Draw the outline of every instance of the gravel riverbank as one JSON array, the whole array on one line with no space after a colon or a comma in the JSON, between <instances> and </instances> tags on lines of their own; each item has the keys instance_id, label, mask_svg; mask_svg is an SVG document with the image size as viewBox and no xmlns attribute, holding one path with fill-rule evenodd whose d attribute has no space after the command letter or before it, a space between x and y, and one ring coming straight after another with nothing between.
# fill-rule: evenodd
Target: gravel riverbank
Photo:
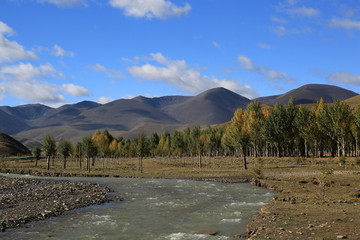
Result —
<instances>
[{"instance_id":1,"label":"gravel riverbank","mask_svg":"<svg viewBox=\"0 0 360 240\"><path fill-rule=\"evenodd\" d=\"M74 182L68 181L29 179L5 177L0 177L0 231L4 231L8 228L18 227L31 221L41 220L50 217L59 215L66 211L87 206L104 203L110 201L110 197L106 194L111 190L103 185L80 182Z\"/></svg>"}]
</instances>

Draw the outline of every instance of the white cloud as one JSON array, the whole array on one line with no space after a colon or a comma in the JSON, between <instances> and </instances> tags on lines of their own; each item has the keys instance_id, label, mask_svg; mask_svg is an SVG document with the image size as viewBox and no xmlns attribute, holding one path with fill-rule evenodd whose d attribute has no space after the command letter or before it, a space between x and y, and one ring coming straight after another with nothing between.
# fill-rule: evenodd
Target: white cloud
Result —
<instances>
[{"instance_id":1,"label":"white cloud","mask_svg":"<svg viewBox=\"0 0 360 240\"><path fill-rule=\"evenodd\" d=\"M23 46L14 41L11 41L4 37L4 35L10 35L14 34L14 31L7 25L3 22L0 21L0 63L5 62L13 62L20 59L35 59L38 57L33 52L25 50Z\"/></svg>"},{"instance_id":2,"label":"white cloud","mask_svg":"<svg viewBox=\"0 0 360 240\"><path fill-rule=\"evenodd\" d=\"M3 66L5 67L0 68L0 78L5 79L27 80L35 78L42 78L53 77L60 78L64 76L61 72L57 70L50 64L46 64L36 67L29 63L20 63L16 65Z\"/></svg>"},{"instance_id":3,"label":"white cloud","mask_svg":"<svg viewBox=\"0 0 360 240\"><path fill-rule=\"evenodd\" d=\"M58 92L58 87L55 85L35 80L31 80L27 81L8 81L0 82L0 87L3 88L5 93L12 95L20 99L24 99L29 100L34 102L45 103L61 103L65 102L65 98L62 94Z\"/></svg>"},{"instance_id":4,"label":"white cloud","mask_svg":"<svg viewBox=\"0 0 360 240\"><path fill-rule=\"evenodd\" d=\"M270 30L279 36L283 36L289 34L304 34L312 32L312 28L310 27L295 28L291 28L289 29L283 26L278 26L270 28Z\"/></svg>"},{"instance_id":5,"label":"white cloud","mask_svg":"<svg viewBox=\"0 0 360 240\"><path fill-rule=\"evenodd\" d=\"M269 44L263 43L261 43L261 42L257 44L259 48L266 49L271 49L271 46Z\"/></svg>"},{"instance_id":6,"label":"white cloud","mask_svg":"<svg viewBox=\"0 0 360 240\"><path fill-rule=\"evenodd\" d=\"M221 44L218 42L214 41L213 44L214 47L219 48L221 47Z\"/></svg>"},{"instance_id":7,"label":"white cloud","mask_svg":"<svg viewBox=\"0 0 360 240\"><path fill-rule=\"evenodd\" d=\"M8 25L1 21L0 22L0 34L4 34L13 35L14 33L13 29L8 26Z\"/></svg>"},{"instance_id":8,"label":"white cloud","mask_svg":"<svg viewBox=\"0 0 360 240\"><path fill-rule=\"evenodd\" d=\"M313 8L303 6L301 7L288 9L285 11L289 14L294 16L295 15L299 16L312 17L319 15L320 13L319 11Z\"/></svg>"},{"instance_id":9,"label":"white cloud","mask_svg":"<svg viewBox=\"0 0 360 240\"><path fill-rule=\"evenodd\" d=\"M357 75L349 72L343 71L339 72L336 72L331 74L327 79L329 82L336 83L344 83L356 85L360 85L360 75Z\"/></svg>"},{"instance_id":10,"label":"white cloud","mask_svg":"<svg viewBox=\"0 0 360 240\"><path fill-rule=\"evenodd\" d=\"M269 79L273 81L284 80L292 81L292 77L282 72L277 71L260 65L255 65L251 59L243 55L241 55L237 58L240 63L241 67L252 72L253 72L264 75Z\"/></svg>"},{"instance_id":11,"label":"white cloud","mask_svg":"<svg viewBox=\"0 0 360 240\"><path fill-rule=\"evenodd\" d=\"M65 84L59 85L47 82L48 81L40 81L39 78L45 79L54 78L60 78L65 75L56 69L50 64L45 64L38 66L34 66L29 63L20 63L16 65L8 65L0 68L0 79L4 80L0 84L1 92L8 94L20 99L25 99L33 102L57 104L65 102L64 94L66 93L75 96L87 96L89 93L87 89L83 87L72 84Z\"/></svg>"},{"instance_id":12,"label":"white cloud","mask_svg":"<svg viewBox=\"0 0 360 240\"><path fill-rule=\"evenodd\" d=\"M112 7L123 9L125 15L140 18L144 17L149 19L156 18L165 19L171 17L177 17L187 13L191 10L191 6L187 3L182 7L177 6L170 1L164 0L145 0L147 1L141 0L110 0L109 3Z\"/></svg>"},{"instance_id":13,"label":"white cloud","mask_svg":"<svg viewBox=\"0 0 360 240\"><path fill-rule=\"evenodd\" d=\"M70 57L74 56L74 52L64 50L64 49L57 45L55 45L53 46L53 50L52 54L59 57Z\"/></svg>"},{"instance_id":14,"label":"white cloud","mask_svg":"<svg viewBox=\"0 0 360 240\"><path fill-rule=\"evenodd\" d=\"M112 100L112 98L104 96L100 97L95 101L101 104L105 104L111 102Z\"/></svg>"},{"instance_id":15,"label":"white cloud","mask_svg":"<svg viewBox=\"0 0 360 240\"><path fill-rule=\"evenodd\" d=\"M151 64L147 64L139 66L134 66L127 69L134 76L148 80L168 83L177 87L182 91L197 94L210 88L223 87L238 93L249 98L255 97L256 95L251 86L247 85L239 85L236 81L219 79L213 76L202 75L200 71L192 68L183 60L172 60L167 58L160 53L151 53L150 56L151 60L163 66L156 66Z\"/></svg>"},{"instance_id":16,"label":"white cloud","mask_svg":"<svg viewBox=\"0 0 360 240\"><path fill-rule=\"evenodd\" d=\"M114 69L109 69L105 67L104 66L99 64L94 64L96 65L90 66L90 70L91 69L96 72L100 72L106 74L109 78L118 79L122 79L124 78L123 74L119 71Z\"/></svg>"},{"instance_id":17,"label":"white cloud","mask_svg":"<svg viewBox=\"0 0 360 240\"><path fill-rule=\"evenodd\" d=\"M86 1L84 0L38 0L38 2L43 3L48 3L53 4L59 7L72 7L84 5L86 4Z\"/></svg>"},{"instance_id":18,"label":"white cloud","mask_svg":"<svg viewBox=\"0 0 360 240\"><path fill-rule=\"evenodd\" d=\"M89 94L89 90L81 86L75 85L71 83L69 84L62 84L62 87L64 91L74 96L79 96L77 97L84 96L88 96Z\"/></svg>"},{"instance_id":19,"label":"white cloud","mask_svg":"<svg viewBox=\"0 0 360 240\"><path fill-rule=\"evenodd\" d=\"M360 21L355 21L348 19L346 19L332 18L329 24L330 26L335 27L339 27L347 29L355 29L360 30Z\"/></svg>"},{"instance_id":20,"label":"white cloud","mask_svg":"<svg viewBox=\"0 0 360 240\"><path fill-rule=\"evenodd\" d=\"M279 24L286 24L289 22L285 19L272 16L270 19L272 20L270 21L272 21Z\"/></svg>"}]
</instances>

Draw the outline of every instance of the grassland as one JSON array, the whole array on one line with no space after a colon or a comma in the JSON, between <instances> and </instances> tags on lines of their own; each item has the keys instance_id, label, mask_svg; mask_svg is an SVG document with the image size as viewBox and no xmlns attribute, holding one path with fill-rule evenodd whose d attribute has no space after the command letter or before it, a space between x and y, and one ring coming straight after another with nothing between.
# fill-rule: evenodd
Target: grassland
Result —
<instances>
[{"instance_id":1,"label":"grassland","mask_svg":"<svg viewBox=\"0 0 360 240\"><path fill-rule=\"evenodd\" d=\"M248 226L248 231L250 239L360 239L360 232L357 228L360 224L360 160L356 158L325 158L321 159L313 158L255 158L249 159L249 170L243 171L240 159L216 157L208 158L204 156L202 169L197 168L197 158L145 158L143 164L143 174L138 171L138 159L133 158L115 159L98 159L89 173L79 168L79 163L75 160L68 161L68 166L66 170L61 169L62 164L60 160L55 159L55 164L49 172L54 175L63 174L72 175L130 177L159 178L179 178L210 179L236 181L253 180L259 185L271 189L275 192L272 203L263 207L259 213ZM1 171L29 172L41 174L47 174L45 160L41 160L36 168L34 162L28 159L14 158L0 161L0 167Z\"/></svg>"}]
</instances>

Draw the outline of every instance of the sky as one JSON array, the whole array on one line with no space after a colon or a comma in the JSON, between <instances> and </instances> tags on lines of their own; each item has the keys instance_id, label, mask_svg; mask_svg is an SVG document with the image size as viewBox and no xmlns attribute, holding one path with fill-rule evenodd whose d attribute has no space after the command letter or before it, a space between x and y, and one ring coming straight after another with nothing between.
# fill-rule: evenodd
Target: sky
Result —
<instances>
[{"instance_id":1,"label":"sky","mask_svg":"<svg viewBox=\"0 0 360 240\"><path fill-rule=\"evenodd\" d=\"M0 105L13 106L38 103L54 107L86 100L95 101L103 104L121 98L131 98L139 95L151 97L174 95L196 95L211 88L224 87L250 99L284 93L307 84L331 84L360 93L360 0L148 0L0 0Z\"/></svg>"}]
</instances>

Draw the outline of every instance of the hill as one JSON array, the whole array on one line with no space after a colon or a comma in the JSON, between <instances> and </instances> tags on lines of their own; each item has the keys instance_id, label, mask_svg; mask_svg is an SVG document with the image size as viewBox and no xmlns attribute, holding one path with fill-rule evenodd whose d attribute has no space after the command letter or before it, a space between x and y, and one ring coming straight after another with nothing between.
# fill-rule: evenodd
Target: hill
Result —
<instances>
[{"instance_id":1,"label":"hill","mask_svg":"<svg viewBox=\"0 0 360 240\"><path fill-rule=\"evenodd\" d=\"M356 96L349 98L343 101L349 104L352 108L354 108L360 105L360 95L356 95Z\"/></svg>"},{"instance_id":2,"label":"hill","mask_svg":"<svg viewBox=\"0 0 360 240\"><path fill-rule=\"evenodd\" d=\"M230 120L235 110L240 107L244 109L250 100L224 88L214 88L195 96L167 96L150 98L139 96L132 99L121 99L102 105L94 102L86 101L74 104L69 104L56 108L51 108L40 104L26 105L14 107L0 107L0 122L2 123L0 130L23 140L30 147L37 145L41 142L45 134L51 134L55 136L57 140L64 138L72 140L73 142L81 140L84 136L91 135L94 131L107 129L112 132L115 136L132 137L136 136L140 131L145 131L148 135L153 132L172 131L196 125L213 125L226 122Z\"/></svg>"},{"instance_id":3,"label":"hill","mask_svg":"<svg viewBox=\"0 0 360 240\"><path fill-rule=\"evenodd\" d=\"M355 96L359 94L352 91L346 89L331 85L319 84L308 84L303 86L285 93L281 95L259 98L257 100L262 103L275 104L277 103L282 104L287 104L290 98L293 97L295 100L296 104L311 104L317 102L321 98L323 98L325 103L331 103L335 100L344 100Z\"/></svg>"},{"instance_id":4,"label":"hill","mask_svg":"<svg viewBox=\"0 0 360 240\"><path fill-rule=\"evenodd\" d=\"M3 133L0 133L0 156L11 156L24 155L28 155L32 153L22 144L13 138Z\"/></svg>"}]
</instances>

